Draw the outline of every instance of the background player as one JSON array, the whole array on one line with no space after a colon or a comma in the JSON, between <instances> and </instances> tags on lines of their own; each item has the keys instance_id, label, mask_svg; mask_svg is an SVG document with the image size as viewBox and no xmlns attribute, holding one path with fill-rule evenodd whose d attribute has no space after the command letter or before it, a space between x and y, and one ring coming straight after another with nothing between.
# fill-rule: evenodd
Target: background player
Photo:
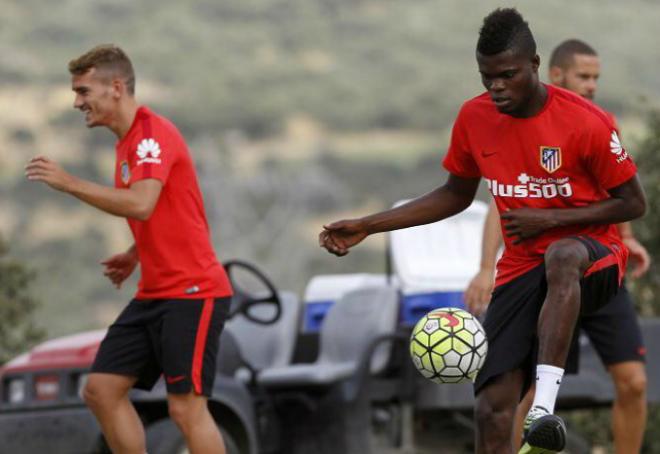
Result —
<instances>
[{"instance_id":1,"label":"background player","mask_svg":"<svg viewBox=\"0 0 660 454\"><path fill-rule=\"evenodd\" d=\"M489 341L489 354L475 384L477 433L476 437L477 453L501 453L513 452L512 428L519 396L527 390L535 366L538 379L534 405L528 416L527 440L521 452L550 452L562 450L565 440L565 428L561 419L552 414L578 312L591 311L606 303L618 289L627 254L612 225L639 217L645 212L646 202L632 162L623 148L610 146L617 132L603 111L576 95L538 82L539 58L530 28L515 9L497 10L486 17L477 44L477 63L486 92L464 103L453 127L451 145L443 163L451 175L443 186L402 206L365 217L326 224L319 236L320 245L340 257L371 234L439 221L468 208L483 175L496 199L507 234L505 254L498 264L498 283L484 325Z\"/></svg>"},{"instance_id":2,"label":"background player","mask_svg":"<svg viewBox=\"0 0 660 454\"><path fill-rule=\"evenodd\" d=\"M644 363L644 349L641 331L630 295L624 285L611 303L595 313L581 317L579 325L587 334L614 381L616 394L612 410L612 427L616 452L621 454L640 452L646 423L646 373ZM549 79L555 85L572 91L590 100L594 98L600 73L600 59L593 48L580 40L571 39L563 42L553 50L549 64ZM482 248L481 269L471 281L465 294L465 302L472 313L481 314L489 302L494 283L496 258L502 239L494 201L490 206L484 227ZM617 226L635 266L631 275L638 278L648 270L650 259L648 252L634 237L630 223L624 223ZM532 387L519 406L514 440L521 438L524 417L531 406L534 394ZM577 347L567 365L567 371L577 372Z\"/></svg>"},{"instance_id":3,"label":"background player","mask_svg":"<svg viewBox=\"0 0 660 454\"><path fill-rule=\"evenodd\" d=\"M169 414L181 430L192 453L224 454L225 450L220 433L206 405L213 386L218 340L228 311L232 291L227 277L212 248L201 194L191 157L183 138L173 124L144 106L139 106L134 96L135 77L131 61L119 47L104 44L95 48L69 63L75 97L74 107L84 112L87 127L105 126L117 136L116 153L115 188L103 186L72 176L46 155L35 157L25 166L28 180L44 182L54 189L67 193L105 212L126 218L136 242L131 248L104 261L104 273L118 288L140 263L141 278L135 298L129 303L109 330L100 347L84 390L84 399L97 418L112 452L119 454L145 454L144 430L137 413L127 397L132 386L149 390L163 373L167 387Z\"/></svg>"}]
</instances>

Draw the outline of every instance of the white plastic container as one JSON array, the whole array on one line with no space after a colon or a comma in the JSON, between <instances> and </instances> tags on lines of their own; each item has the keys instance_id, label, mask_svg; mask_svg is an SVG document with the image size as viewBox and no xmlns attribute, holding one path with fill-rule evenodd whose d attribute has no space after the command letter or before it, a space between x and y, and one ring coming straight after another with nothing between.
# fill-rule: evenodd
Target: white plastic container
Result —
<instances>
[{"instance_id":1,"label":"white plastic container","mask_svg":"<svg viewBox=\"0 0 660 454\"><path fill-rule=\"evenodd\" d=\"M402 295L400 315L400 324L413 325L420 318L431 310L438 307L463 307L463 294L469 282L479 269L483 227L489 206L480 201L474 201L471 206L460 214L436 223L390 232L390 251L393 269L398 281ZM406 202L397 202L396 207Z\"/></svg>"}]
</instances>

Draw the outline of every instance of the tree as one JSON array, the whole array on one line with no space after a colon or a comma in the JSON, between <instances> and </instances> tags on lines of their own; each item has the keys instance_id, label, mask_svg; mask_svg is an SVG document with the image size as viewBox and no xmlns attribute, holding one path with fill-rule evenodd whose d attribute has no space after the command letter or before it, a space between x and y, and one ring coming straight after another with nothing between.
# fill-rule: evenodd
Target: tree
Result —
<instances>
[{"instance_id":1,"label":"tree","mask_svg":"<svg viewBox=\"0 0 660 454\"><path fill-rule=\"evenodd\" d=\"M660 210L656 209L660 196L660 111L651 113L648 120L648 133L644 140L637 146L636 160L640 177L646 193L648 202L647 214L644 218L634 223L635 234L648 250L652 258L651 269L643 278L636 282L631 282L641 314L647 316L660 315L660 235L658 235L658 225L660 225Z\"/></svg>"},{"instance_id":2,"label":"tree","mask_svg":"<svg viewBox=\"0 0 660 454\"><path fill-rule=\"evenodd\" d=\"M34 273L27 269L19 262L6 257L8 249L5 243L0 238L0 364L2 364L17 354L25 351L31 346L43 338L45 332L36 326L33 317L33 313L38 304L29 294L28 290L30 282L34 279Z\"/></svg>"}]
</instances>

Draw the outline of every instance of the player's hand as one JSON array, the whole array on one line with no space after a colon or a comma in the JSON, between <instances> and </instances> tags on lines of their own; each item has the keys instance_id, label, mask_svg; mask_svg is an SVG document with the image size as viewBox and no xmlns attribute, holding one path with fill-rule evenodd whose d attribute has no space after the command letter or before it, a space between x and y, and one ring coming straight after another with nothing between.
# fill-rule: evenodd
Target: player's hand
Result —
<instances>
[{"instance_id":1,"label":"player's hand","mask_svg":"<svg viewBox=\"0 0 660 454\"><path fill-rule=\"evenodd\" d=\"M131 275L138 263L138 255L133 247L126 252L114 255L100 263L104 266L104 275L112 282L115 287L119 289L124 281Z\"/></svg>"},{"instance_id":2,"label":"player's hand","mask_svg":"<svg viewBox=\"0 0 660 454\"><path fill-rule=\"evenodd\" d=\"M33 181L41 181L53 188L60 191L66 191L73 186L74 177L65 171L55 162L44 156L38 156L31 159L25 167L25 173L28 180Z\"/></svg>"},{"instance_id":3,"label":"player's hand","mask_svg":"<svg viewBox=\"0 0 660 454\"><path fill-rule=\"evenodd\" d=\"M629 251L629 257L634 266L631 273L631 278L639 278L647 272L651 263L651 258L645 247L634 237L630 236L631 237L624 237L622 241Z\"/></svg>"},{"instance_id":4,"label":"player's hand","mask_svg":"<svg viewBox=\"0 0 660 454\"><path fill-rule=\"evenodd\" d=\"M529 208L524 207L507 211L501 215L504 225L505 233L507 237L515 237L513 244L518 244L527 239L532 238L557 225L551 210L545 209Z\"/></svg>"},{"instance_id":5,"label":"player's hand","mask_svg":"<svg viewBox=\"0 0 660 454\"><path fill-rule=\"evenodd\" d=\"M332 223L324 226L324 230L319 235L319 245L334 255L341 256L348 254L350 248L361 242L368 234L362 221L358 220L344 220Z\"/></svg>"},{"instance_id":6,"label":"player's hand","mask_svg":"<svg viewBox=\"0 0 660 454\"><path fill-rule=\"evenodd\" d=\"M490 301L494 283L494 274L492 269L481 269L473 278L470 282L467 289L464 294L464 301L468 311L477 316L481 315L486 309Z\"/></svg>"}]
</instances>

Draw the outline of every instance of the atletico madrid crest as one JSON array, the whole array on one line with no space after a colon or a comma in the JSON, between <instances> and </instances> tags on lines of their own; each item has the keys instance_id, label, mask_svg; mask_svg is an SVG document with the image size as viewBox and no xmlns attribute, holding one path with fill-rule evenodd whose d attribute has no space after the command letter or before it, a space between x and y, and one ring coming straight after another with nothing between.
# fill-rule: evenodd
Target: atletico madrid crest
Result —
<instances>
[{"instance_id":1,"label":"atletico madrid crest","mask_svg":"<svg viewBox=\"0 0 660 454\"><path fill-rule=\"evenodd\" d=\"M121 179L124 184L128 184L130 180L130 171L129 166L127 161L122 161L120 165L120 173Z\"/></svg>"},{"instance_id":2,"label":"atletico madrid crest","mask_svg":"<svg viewBox=\"0 0 660 454\"><path fill-rule=\"evenodd\" d=\"M545 169L549 174L554 172L562 166L561 147L552 147L540 146L540 164L543 169Z\"/></svg>"}]
</instances>

